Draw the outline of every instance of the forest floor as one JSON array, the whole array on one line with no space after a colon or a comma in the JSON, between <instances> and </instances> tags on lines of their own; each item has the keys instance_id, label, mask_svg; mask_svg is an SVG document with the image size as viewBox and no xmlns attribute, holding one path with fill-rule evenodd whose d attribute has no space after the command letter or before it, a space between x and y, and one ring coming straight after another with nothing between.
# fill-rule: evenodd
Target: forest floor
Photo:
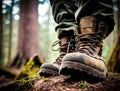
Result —
<instances>
[{"instance_id":1,"label":"forest floor","mask_svg":"<svg viewBox=\"0 0 120 91\"><path fill-rule=\"evenodd\" d=\"M48 78L40 77L39 74L39 68L41 64L41 61L38 60L41 60L37 57L31 59L20 72L18 75L18 73L16 74L13 73L8 71L8 70L0 68L0 91L120 91L120 73L111 73L109 72L108 76L104 81L96 83L89 83L85 81L77 80L79 81L74 81L70 79L69 80L70 76L65 76L63 75L50 77ZM39 61L40 63L37 62ZM14 71L15 73L15 70Z\"/></svg>"},{"instance_id":2,"label":"forest floor","mask_svg":"<svg viewBox=\"0 0 120 91\"><path fill-rule=\"evenodd\" d=\"M75 81L67 80L68 76L63 76L63 75L51 77L50 78L38 77L33 78L33 77L23 79L19 80L13 81L13 79L8 79L4 78L4 77L0 79L0 91L120 91L120 74L116 73L110 73L110 74L107 78L107 79L101 82L96 83L92 84L88 83L84 81ZM2 79L5 82L1 84Z\"/></svg>"}]
</instances>

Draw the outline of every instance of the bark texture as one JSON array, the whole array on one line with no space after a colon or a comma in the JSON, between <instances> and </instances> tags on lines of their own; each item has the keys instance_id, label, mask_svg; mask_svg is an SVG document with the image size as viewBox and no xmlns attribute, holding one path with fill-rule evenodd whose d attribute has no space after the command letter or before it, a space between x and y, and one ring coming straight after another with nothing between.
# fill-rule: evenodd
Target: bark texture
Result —
<instances>
[{"instance_id":1,"label":"bark texture","mask_svg":"<svg viewBox=\"0 0 120 91\"><path fill-rule=\"evenodd\" d=\"M27 61L36 54L40 53L39 52L38 37L39 26L38 21L38 0L20 0L20 16L19 27L18 40L18 44L17 53L15 59L15 60L12 65L14 66L14 65L18 67L23 67L26 62Z\"/></svg>"}]
</instances>

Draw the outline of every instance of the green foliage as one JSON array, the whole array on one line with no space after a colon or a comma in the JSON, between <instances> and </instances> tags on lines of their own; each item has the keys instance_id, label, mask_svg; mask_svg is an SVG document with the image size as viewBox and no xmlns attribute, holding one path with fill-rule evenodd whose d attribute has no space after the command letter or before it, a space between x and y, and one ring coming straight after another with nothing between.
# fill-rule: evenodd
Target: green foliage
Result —
<instances>
[{"instance_id":1,"label":"green foliage","mask_svg":"<svg viewBox=\"0 0 120 91\"><path fill-rule=\"evenodd\" d=\"M79 87L84 89L84 87L85 89L88 85L86 81L83 81L79 82Z\"/></svg>"},{"instance_id":2,"label":"green foliage","mask_svg":"<svg viewBox=\"0 0 120 91\"><path fill-rule=\"evenodd\" d=\"M47 81L49 81L49 78L44 78L45 83Z\"/></svg>"}]
</instances>

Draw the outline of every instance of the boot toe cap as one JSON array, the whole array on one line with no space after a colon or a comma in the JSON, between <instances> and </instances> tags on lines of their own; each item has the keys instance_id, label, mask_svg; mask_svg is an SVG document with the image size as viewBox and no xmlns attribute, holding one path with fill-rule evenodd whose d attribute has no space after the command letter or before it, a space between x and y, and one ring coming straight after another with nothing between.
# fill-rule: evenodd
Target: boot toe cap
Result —
<instances>
[{"instance_id":1,"label":"boot toe cap","mask_svg":"<svg viewBox=\"0 0 120 91\"><path fill-rule=\"evenodd\" d=\"M69 53L64 56L62 62L63 60L63 63L67 61L67 62L71 62L85 65L89 67L93 67L91 68L98 70L102 72L107 73L107 69L104 61L93 57L86 55L88 54L76 52L74 53Z\"/></svg>"},{"instance_id":2,"label":"boot toe cap","mask_svg":"<svg viewBox=\"0 0 120 91\"><path fill-rule=\"evenodd\" d=\"M39 75L40 73L40 76L48 77L58 75L59 69L60 68L58 68L53 64L47 63L43 63L45 64L41 65Z\"/></svg>"}]
</instances>

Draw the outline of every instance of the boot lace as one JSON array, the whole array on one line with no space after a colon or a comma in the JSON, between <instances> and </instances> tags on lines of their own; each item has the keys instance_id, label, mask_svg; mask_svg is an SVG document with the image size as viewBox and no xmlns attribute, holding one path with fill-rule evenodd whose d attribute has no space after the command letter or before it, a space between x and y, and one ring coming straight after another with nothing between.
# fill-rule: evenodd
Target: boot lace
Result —
<instances>
[{"instance_id":1,"label":"boot lace","mask_svg":"<svg viewBox=\"0 0 120 91\"><path fill-rule=\"evenodd\" d=\"M98 54L99 55L101 56L102 52L102 41L103 37L102 32L94 32L96 33L84 34L77 34L76 37L76 50L82 53L85 53L90 56L93 56L93 54L96 50L95 49L96 47L100 47L100 50Z\"/></svg>"},{"instance_id":2,"label":"boot lace","mask_svg":"<svg viewBox=\"0 0 120 91\"><path fill-rule=\"evenodd\" d=\"M60 40L55 41L52 45L51 49L53 50L51 51L59 51L60 53L59 57L58 57L54 63L61 64L62 59L64 56L66 54L70 52L74 52L75 50L75 39L71 38L70 37L70 41L68 43L61 45L61 44ZM59 44L60 47L56 49L53 48L57 45Z\"/></svg>"}]
</instances>

